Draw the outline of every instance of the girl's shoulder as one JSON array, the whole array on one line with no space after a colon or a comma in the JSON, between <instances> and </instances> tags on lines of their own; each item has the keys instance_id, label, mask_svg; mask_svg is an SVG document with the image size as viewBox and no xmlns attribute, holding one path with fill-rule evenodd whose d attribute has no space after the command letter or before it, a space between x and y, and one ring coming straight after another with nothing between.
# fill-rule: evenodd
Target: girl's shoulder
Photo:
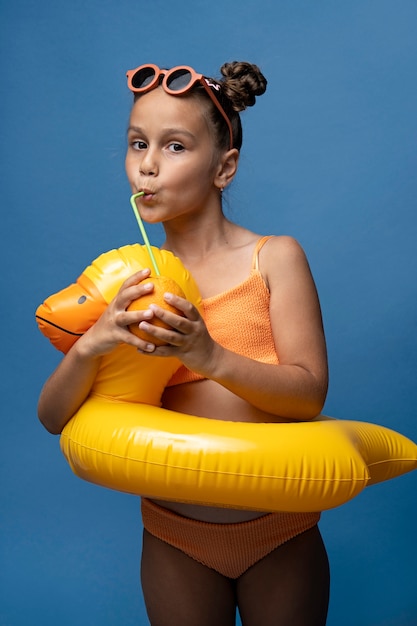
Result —
<instances>
[{"instance_id":1,"label":"girl's shoulder","mask_svg":"<svg viewBox=\"0 0 417 626\"><path fill-rule=\"evenodd\" d=\"M273 284L284 285L289 279L293 279L298 275L304 275L310 273L308 261L305 253L300 243L293 237L285 235L269 236L264 242L258 253L258 267L266 283L270 288Z\"/></svg>"},{"instance_id":2,"label":"girl's shoulder","mask_svg":"<svg viewBox=\"0 0 417 626\"><path fill-rule=\"evenodd\" d=\"M270 235L272 236L260 237L259 253L267 260L275 261L280 260L281 262L287 260L289 263L291 260L304 259L307 257L300 243L294 237L286 235Z\"/></svg>"}]
</instances>

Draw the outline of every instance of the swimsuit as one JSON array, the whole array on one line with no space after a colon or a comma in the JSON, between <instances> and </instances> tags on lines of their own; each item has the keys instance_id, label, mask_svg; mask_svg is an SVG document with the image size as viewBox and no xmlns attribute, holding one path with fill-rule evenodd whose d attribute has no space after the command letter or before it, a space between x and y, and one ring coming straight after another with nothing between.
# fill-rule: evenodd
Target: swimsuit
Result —
<instances>
[{"instance_id":1,"label":"swimsuit","mask_svg":"<svg viewBox=\"0 0 417 626\"><path fill-rule=\"evenodd\" d=\"M147 499L142 498L142 515L144 528L151 534L188 555L197 561L229 578L237 578L253 565L282 544L316 525L320 518L320 513L271 513L246 522L224 524L199 521L185 517L166 509ZM203 300L204 319L214 340L237 353L262 362L279 365L279 361L272 333L269 314L270 294L258 267L258 253L269 237L262 237L256 244L249 276L245 281L223 293ZM176 385L200 380L204 378L182 366L172 377L167 385Z\"/></svg>"},{"instance_id":2,"label":"swimsuit","mask_svg":"<svg viewBox=\"0 0 417 626\"><path fill-rule=\"evenodd\" d=\"M148 532L168 544L180 550L195 560L229 578L236 579L252 566L282 544L316 525L320 518L320 513L271 513L249 521L236 523L215 523L196 520L185 517L160 506L148 499L142 498L142 514L143 524Z\"/></svg>"},{"instance_id":3,"label":"swimsuit","mask_svg":"<svg viewBox=\"0 0 417 626\"><path fill-rule=\"evenodd\" d=\"M258 266L258 254L262 246L272 237L263 237L257 242L253 255L250 274L246 280L225 292L203 300L203 316L210 333L214 340L234 352L260 362L275 364L279 363L271 328L269 312L270 300L270 294ZM181 366L168 383L169 386L200 380L204 377Z\"/></svg>"}]
</instances>

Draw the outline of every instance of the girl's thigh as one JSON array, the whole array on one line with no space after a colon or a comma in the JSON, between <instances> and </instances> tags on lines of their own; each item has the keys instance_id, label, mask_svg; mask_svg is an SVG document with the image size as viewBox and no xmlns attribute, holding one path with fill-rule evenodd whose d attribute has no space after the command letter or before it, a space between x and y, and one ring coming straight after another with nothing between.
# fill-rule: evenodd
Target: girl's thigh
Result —
<instances>
[{"instance_id":1,"label":"girl's thigh","mask_svg":"<svg viewBox=\"0 0 417 626\"><path fill-rule=\"evenodd\" d=\"M330 578L328 558L318 527L316 526L280 546L253 566L238 579L236 587L237 600L243 626L322 626L326 624L329 596Z\"/></svg>"},{"instance_id":2,"label":"girl's thigh","mask_svg":"<svg viewBox=\"0 0 417 626\"><path fill-rule=\"evenodd\" d=\"M143 547L141 569L141 579L144 598L151 626L235 626L236 603L234 582L192 559L181 551L153 536L145 530L143 538Z\"/></svg>"}]
</instances>

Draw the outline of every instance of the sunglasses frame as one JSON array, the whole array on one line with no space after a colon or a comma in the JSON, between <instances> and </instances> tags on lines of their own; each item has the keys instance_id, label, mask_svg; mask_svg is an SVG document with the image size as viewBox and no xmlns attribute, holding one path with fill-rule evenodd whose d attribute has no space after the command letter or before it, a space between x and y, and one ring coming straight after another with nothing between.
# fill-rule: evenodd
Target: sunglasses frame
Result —
<instances>
[{"instance_id":1,"label":"sunglasses frame","mask_svg":"<svg viewBox=\"0 0 417 626\"><path fill-rule=\"evenodd\" d=\"M178 66L165 71L154 64L145 64L126 72L128 88L135 94L144 94L159 86L161 74L163 78L161 85L167 94L175 96L182 95L188 92L194 87L196 83L200 83L226 122L229 131L230 143L229 149L233 149L233 129L229 118L212 90L220 91L221 87L218 83L212 81L188 66ZM178 90L169 88L169 81L173 74L182 71L190 73L190 81L186 86ZM141 70L150 70L154 72L154 77L148 84L143 87L134 87L133 82L135 75Z\"/></svg>"}]
</instances>

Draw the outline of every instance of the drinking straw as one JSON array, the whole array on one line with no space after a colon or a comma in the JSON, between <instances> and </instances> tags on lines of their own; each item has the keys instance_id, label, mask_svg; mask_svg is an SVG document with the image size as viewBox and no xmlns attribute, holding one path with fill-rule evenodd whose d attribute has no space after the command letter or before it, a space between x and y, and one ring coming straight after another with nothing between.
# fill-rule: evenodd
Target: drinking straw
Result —
<instances>
[{"instance_id":1,"label":"drinking straw","mask_svg":"<svg viewBox=\"0 0 417 626\"><path fill-rule=\"evenodd\" d=\"M159 276L160 272L158 267L148 238L141 218L135 202L137 198L143 196L145 192L141 191L131 196L130 201L133 210L141 232L142 236L150 258L154 269L157 276Z\"/></svg>"}]
</instances>

